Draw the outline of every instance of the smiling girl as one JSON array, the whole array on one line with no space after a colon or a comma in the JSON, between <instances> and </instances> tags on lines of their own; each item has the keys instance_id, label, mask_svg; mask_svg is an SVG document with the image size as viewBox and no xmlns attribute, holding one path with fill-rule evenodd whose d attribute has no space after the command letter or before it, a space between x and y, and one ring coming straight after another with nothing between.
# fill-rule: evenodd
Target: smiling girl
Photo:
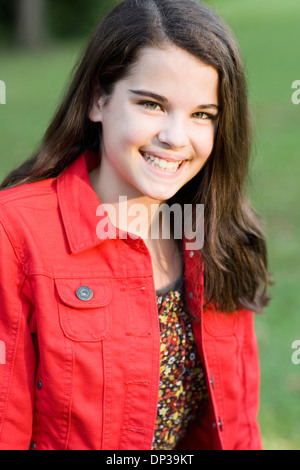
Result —
<instances>
[{"instance_id":1,"label":"smiling girl","mask_svg":"<svg viewBox=\"0 0 300 470\"><path fill-rule=\"evenodd\" d=\"M102 21L88 45L64 99L52 121L36 154L4 179L0 196L0 277L2 297L0 308L0 449L87 449L118 450L203 449L260 449L261 443L258 423L259 367L252 312L261 312L268 300L266 292L268 281L265 243L259 220L247 199L245 190L250 150L250 130L245 79L238 49L230 31L216 15L203 4L190 0L128 0L121 3ZM204 243L201 249L189 249L186 236L151 237L151 229L164 214L159 209L164 203L169 207L176 203L179 207L204 205ZM136 203L143 207L139 220L144 236L137 230L126 231ZM119 223L115 227L104 209L113 206ZM108 229L99 235L99 216Z\"/></svg>"}]
</instances>

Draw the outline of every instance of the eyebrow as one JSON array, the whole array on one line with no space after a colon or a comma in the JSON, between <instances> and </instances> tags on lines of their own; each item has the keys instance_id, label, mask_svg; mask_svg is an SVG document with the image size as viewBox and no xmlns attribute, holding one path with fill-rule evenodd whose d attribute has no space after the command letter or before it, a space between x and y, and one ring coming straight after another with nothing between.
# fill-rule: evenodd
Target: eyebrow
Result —
<instances>
[{"instance_id":1,"label":"eyebrow","mask_svg":"<svg viewBox=\"0 0 300 470\"><path fill-rule=\"evenodd\" d=\"M147 90L128 90L132 93L139 96L145 96L150 97L162 103L166 103L168 102L167 98ZM217 111L221 110L219 106L215 104L202 104L197 106L194 108L209 109L216 109Z\"/></svg>"}]
</instances>

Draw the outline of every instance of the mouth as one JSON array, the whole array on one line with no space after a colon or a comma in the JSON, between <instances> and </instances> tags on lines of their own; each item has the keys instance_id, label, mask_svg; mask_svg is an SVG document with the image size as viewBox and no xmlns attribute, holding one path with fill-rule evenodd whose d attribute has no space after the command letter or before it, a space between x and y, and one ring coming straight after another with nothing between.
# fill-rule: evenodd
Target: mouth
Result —
<instances>
[{"instance_id":1,"label":"mouth","mask_svg":"<svg viewBox=\"0 0 300 470\"><path fill-rule=\"evenodd\" d=\"M150 154L145 152L140 151L141 155L147 163L156 168L163 171L170 173L175 173L181 166L184 160L178 161L169 161L159 157Z\"/></svg>"}]
</instances>

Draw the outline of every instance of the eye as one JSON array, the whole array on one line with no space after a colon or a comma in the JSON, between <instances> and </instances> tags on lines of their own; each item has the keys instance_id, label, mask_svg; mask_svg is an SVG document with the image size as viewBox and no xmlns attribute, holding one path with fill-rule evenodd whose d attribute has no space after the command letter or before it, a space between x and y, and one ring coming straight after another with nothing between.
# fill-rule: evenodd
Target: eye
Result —
<instances>
[{"instance_id":1,"label":"eye","mask_svg":"<svg viewBox=\"0 0 300 470\"><path fill-rule=\"evenodd\" d=\"M214 117L206 113L202 112L197 112L193 114L193 117L197 118L195 119L206 120L211 119Z\"/></svg>"},{"instance_id":2,"label":"eye","mask_svg":"<svg viewBox=\"0 0 300 470\"><path fill-rule=\"evenodd\" d=\"M218 115L216 115L208 113L200 112L201 111L194 113L192 116L197 119L200 120L210 120L212 121L217 119L218 117Z\"/></svg>"},{"instance_id":3,"label":"eye","mask_svg":"<svg viewBox=\"0 0 300 470\"><path fill-rule=\"evenodd\" d=\"M152 111L161 110L162 108L159 104L153 101L143 101L139 103L143 106L144 106L145 109Z\"/></svg>"}]
</instances>

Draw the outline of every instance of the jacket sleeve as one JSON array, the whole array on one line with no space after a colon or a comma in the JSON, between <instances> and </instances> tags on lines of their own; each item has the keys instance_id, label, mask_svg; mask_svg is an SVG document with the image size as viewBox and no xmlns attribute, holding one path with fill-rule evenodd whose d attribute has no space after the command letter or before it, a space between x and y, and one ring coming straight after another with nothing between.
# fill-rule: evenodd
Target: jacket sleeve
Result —
<instances>
[{"instance_id":1,"label":"jacket sleeve","mask_svg":"<svg viewBox=\"0 0 300 470\"><path fill-rule=\"evenodd\" d=\"M31 309L31 303L25 293L27 280L22 268L15 250L3 225L0 220L0 450L25 450L29 449L31 438L33 408L35 356L29 323L29 317Z\"/></svg>"}]
</instances>

